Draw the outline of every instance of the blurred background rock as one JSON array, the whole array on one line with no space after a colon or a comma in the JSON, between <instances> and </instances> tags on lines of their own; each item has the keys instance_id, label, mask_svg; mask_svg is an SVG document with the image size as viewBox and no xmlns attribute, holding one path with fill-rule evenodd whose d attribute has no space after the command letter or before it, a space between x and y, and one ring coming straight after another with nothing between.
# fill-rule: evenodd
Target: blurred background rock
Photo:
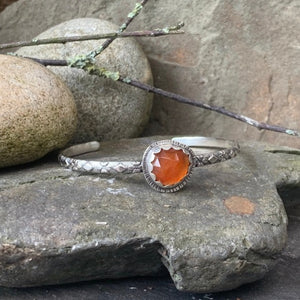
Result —
<instances>
[{"instance_id":1,"label":"blurred background rock","mask_svg":"<svg viewBox=\"0 0 300 300\"><path fill-rule=\"evenodd\" d=\"M258 120L296 129L300 128L300 42L298 36L300 29L300 8L298 0L248 1L244 0L234 1L177 1L167 0L165 1L150 1L137 19L130 26L128 30L159 28L185 21L185 35L156 38L144 38L138 39L151 63L155 86L214 105L223 106L237 113L246 115ZM11 5L0 14L0 41L7 42L32 38L52 26L71 19L82 17L101 18L120 25L136 0L117 1L103 0L90 0L87 6L84 1L30 0L20 0ZM300 148L300 139L272 132L264 132L219 114L179 103L155 95L150 122L143 135L170 134L194 134L244 140L256 140Z\"/></svg>"}]
</instances>

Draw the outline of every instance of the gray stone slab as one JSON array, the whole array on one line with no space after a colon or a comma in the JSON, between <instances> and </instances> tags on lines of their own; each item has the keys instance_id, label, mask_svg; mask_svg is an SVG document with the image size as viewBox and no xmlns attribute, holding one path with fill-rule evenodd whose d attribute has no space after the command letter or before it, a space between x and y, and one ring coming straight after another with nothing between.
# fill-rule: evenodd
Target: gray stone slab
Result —
<instances>
[{"instance_id":1,"label":"gray stone slab","mask_svg":"<svg viewBox=\"0 0 300 300\"><path fill-rule=\"evenodd\" d=\"M300 237L299 233L300 229L300 212L295 216L295 211L299 211L300 205L290 208L288 231L288 242L286 247L273 270L272 270L261 280L254 283L248 284L234 290L230 291L212 294L199 294L177 291L170 277L147 277L113 280L106 280L72 284L66 285L18 289L14 288L0 288L0 300L24 300L41 299L45 300L56 299L70 300L81 299L92 300L96 299L115 300L124 300L130 299L137 300L141 299L152 300L158 299L163 300L171 299L182 300L235 300L238 298L245 300L280 300L284 299L295 300L299 300L300 290L300 285L299 281L300 275ZM298 192L300 197L300 188ZM283 198L284 201L289 198Z\"/></svg>"},{"instance_id":2,"label":"gray stone slab","mask_svg":"<svg viewBox=\"0 0 300 300\"><path fill-rule=\"evenodd\" d=\"M207 292L227 290L261 278L273 267L286 241L286 213L275 186L299 185L300 178L299 150L275 148L261 144L243 144L240 155L229 161L195 170L191 180L183 191L172 194L160 194L149 188L140 174L105 177L78 174L60 167L55 161L45 161L19 169L15 168L0 173L0 216L1 220L0 241L0 285L18 287L57 284L95 279L130 277L161 274L166 266L177 288L184 291ZM100 157L104 160L137 158L141 156L147 145L158 138L145 138L103 143L102 151L84 157ZM228 204L233 197L240 200L234 208ZM249 206L254 208L249 213Z\"/></svg>"}]
</instances>

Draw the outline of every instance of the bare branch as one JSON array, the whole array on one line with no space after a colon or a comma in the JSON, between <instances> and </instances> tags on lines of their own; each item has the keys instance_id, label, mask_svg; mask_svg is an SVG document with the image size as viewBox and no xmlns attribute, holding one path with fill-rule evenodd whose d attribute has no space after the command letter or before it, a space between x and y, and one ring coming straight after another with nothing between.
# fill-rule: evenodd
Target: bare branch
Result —
<instances>
[{"instance_id":1,"label":"bare branch","mask_svg":"<svg viewBox=\"0 0 300 300\"><path fill-rule=\"evenodd\" d=\"M300 132L298 131L276 125L269 124L257 121L253 119L246 116L235 113L228 110L223 107L215 106L210 105L203 102L182 96L175 93L169 92L140 82L136 80L133 80L119 76L121 77L117 80L130 85L147 91L152 93L157 94L182 103L192 105L198 107L216 112L235 119L248 124L249 125L255 127L260 130L267 130L282 133L288 134L288 135L300 137Z\"/></svg>"},{"instance_id":2,"label":"bare branch","mask_svg":"<svg viewBox=\"0 0 300 300\"><path fill-rule=\"evenodd\" d=\"M22 56L14 53L10 53L10 55L11 55L28 59L30 59L45 66L60 66L60 67L64 66L68 66L68 64L67 60L62 60L44 59L35 58L24 56Z\"/></svg>"},{"instance_id":3,"label":"bare branch","mask_svg":"<svg viewBox=\"0 0 300 300\"><path fill-rule=\"evenodd\" d=\"M179 30L183 25L183 23L180 23L176 26L168 27L161 29L148 30L128 32L122 33L116 32L112 33L91 35L78 36L62 37L42 39L33 39L29 41L21 41L3 44L0 44L0 50L14 48L16 47L33 46L49 44L64 44L70 42L105 39L109 38L113 40L117 38L140 37L156 37L168 35L173 34L181 34L185 31Z\"/></svg>"},{"instance_id":4,"label":"bare branch","mask_svg":"<svg viewBox=\"0 0 300 300\"><path fill-rule=\"evenodd\" d=\"M295 130L284 127L279 126L260 122L249 117L232 112L223 107L209 105L199 100L196 100L182 96L178 94L174 93L140 82L140 81L121 76L118 72L111 72L103 68L100 68L89 62L88 64L81 68L90 74L99 76L107 78L124 83L129 85L146 91L152 93L163 96L178 102L198 107L219 113L234 119L238 120L256 128L260 130L265 130L277 132L299 137L300 137L300 132ZM66 66L68 65L68 62L64 60L55 61L30 58L46 66L49 65L53 65ZM78 66L74 66L72 67L78 68Z\"/></svg>"},{"instance_id":5,"label":"bare branch","mask_svg":"<svg viewBox=\"0 0 300 300\"><path fill-rule=\"evenodd\" d=\"M121 33L127 29L127 28L134 19L134 18L138 16L143 7L145 6L148 1L149 0L143 0L139 3L136 3L135 7L128 15L126 20L119 28L117 32L117 33ZM109 38L97 49L88 54L89 57L94 58L97 56L109 46L114 40L113 38Z\"/></svg>"}]
</instances>

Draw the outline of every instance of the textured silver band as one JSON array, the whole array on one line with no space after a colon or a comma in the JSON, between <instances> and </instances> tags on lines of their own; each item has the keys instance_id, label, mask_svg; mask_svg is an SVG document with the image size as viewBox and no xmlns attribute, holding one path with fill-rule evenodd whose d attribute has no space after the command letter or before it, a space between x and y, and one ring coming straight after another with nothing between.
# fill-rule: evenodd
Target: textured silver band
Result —
<instances>
[{"instance_id":1,"label":"textured silver band","mask_svg":"<svg viewBox=\"0 0 300 300\"><path fill-rule=\"evenodd\" d=\"M98 151L100 148L100 143L95 141L72 146L62 151L59 155L58 159L60 164L64 167L77 171L82 172L106 174L113 174L120 173L129 174L143 172L143 165L142 161L134 161L106 162L85 160L73 158L75 156L86 153ZM218 163L232 158L236 156L240 149L237 142L209 137L175 137L171 141L186 145L191 148L195 155L193 165L195 167Z\"/></svg>"}]
</instances>

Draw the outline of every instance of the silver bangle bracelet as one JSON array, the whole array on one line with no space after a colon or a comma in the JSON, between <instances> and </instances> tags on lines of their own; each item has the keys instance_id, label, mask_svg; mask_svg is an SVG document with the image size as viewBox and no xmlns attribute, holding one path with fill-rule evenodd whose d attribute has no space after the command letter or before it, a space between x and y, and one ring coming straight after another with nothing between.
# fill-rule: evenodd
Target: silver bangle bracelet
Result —
<instances>
[{"instance_id":1,"label":"silver bangle bracelet","mask_svg":"<svg viewBox=\"0 0 300 300\"><path fill-rule=\"evenodd\" d=\"M92 173L109 174L123 173L128 174L143 172L147 182L151 187L160 192L175 192L183 188L191 174L193 168L206 165L218 163L235 157L240 150L238 142L213 138L196 136L198 137L176 137L169 140L163 140L152 143L145 151L141 161L128 161L110 162L92 161L73 158L71 157L100 150L100 143L95 141L87 143L72 146L64 150L60 153L58 158L61 165L75 171Z\"/></svg>"}]
</instances>

